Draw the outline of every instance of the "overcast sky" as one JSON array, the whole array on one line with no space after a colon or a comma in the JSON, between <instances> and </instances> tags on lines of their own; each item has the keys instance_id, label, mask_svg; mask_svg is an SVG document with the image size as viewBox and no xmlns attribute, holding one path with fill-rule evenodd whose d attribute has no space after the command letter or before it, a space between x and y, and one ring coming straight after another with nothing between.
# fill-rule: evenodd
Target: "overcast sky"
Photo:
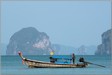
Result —
<instances>
[{"instance_id":1,"label":"overcast sky","mask_svg":"<svg viewBox=\"0 0 112 75\"><path fill-rule=\"evenodd\" d=\"M111 2L107 1L3 1L2 3L1 14L2 12L1 19L2 23L1 24L1 39L2 43L8 43L11 36L16 32L23 28L28 27L34 27L41 32L43 32L47 33L50 38L51 43L61 44L75 47L79 47L81 45L97 45L101 43L101 34L111 28Z\"/></svg>"}]
</instances>

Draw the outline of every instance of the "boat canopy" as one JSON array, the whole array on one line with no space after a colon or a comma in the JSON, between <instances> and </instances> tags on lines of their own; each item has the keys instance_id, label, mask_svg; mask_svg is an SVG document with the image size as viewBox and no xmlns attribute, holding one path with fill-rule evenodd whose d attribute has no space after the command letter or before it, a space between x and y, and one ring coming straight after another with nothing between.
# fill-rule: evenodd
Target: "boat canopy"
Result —
<instances>
[{"instance_id":1,"label":"boat canopy","mask_svg":"<svg viewBox=\"0 0 112 75\"><path fill-rule=\"evenodd\" d=\"M60 58L71 59L71 56L70 56L66 55L68 56L64 55L66 56L58 55L60 56L56 55L51 56L54 58Z\"/></svg>"},{"instance_id":2,"label":"boat canopy","mask_svg":"<svg viewBox=\"0 0 112 75\"><path fill-rule=\"evenodd\" d=\"M57 64L71 64L71 60L72 60L71 56L65 56L67 55L63 56L53 55L52 58L57 60L54 62Z\"/></svg>"},{"instance_id":3,"label":"boat canopy","mask_svg":"<svg viewBox=\"0 0 112 75\"><path fill-rule=\"evenodd\" d=\"M53 55L52 58L56 59L60 60L58 59L63 60L61 59L68 60L72 60L72 57L70 56L63 56Z\"/></svg>"}]
</instances>

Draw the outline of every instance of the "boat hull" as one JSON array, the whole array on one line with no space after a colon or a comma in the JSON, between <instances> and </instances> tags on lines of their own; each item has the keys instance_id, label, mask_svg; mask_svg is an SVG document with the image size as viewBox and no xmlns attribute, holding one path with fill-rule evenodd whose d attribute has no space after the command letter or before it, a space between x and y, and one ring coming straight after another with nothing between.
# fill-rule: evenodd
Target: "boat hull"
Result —
<instances>
[{"instance_id":1,"label":"boat hull","mask_svg":"<svg viewBox=\"0 0 112 75\"><path fill-rule=\"evenodd\" d=\"M24 62L28 67L33 68L80 68L88 66L85 64L58 64L47 62L43 62L39 61L35 60L37 61L33 60L25 59Z\"/></svg>"}]
</instances>

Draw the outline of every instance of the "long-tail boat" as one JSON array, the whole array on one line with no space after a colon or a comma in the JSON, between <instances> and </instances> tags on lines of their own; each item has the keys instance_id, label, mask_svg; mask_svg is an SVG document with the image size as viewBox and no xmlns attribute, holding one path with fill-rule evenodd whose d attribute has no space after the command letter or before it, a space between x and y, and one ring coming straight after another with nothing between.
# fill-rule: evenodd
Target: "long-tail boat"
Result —
<instances>
[{"instance_id":1,"label":"long-tail boat","mask_svg":"<svg viewBox=\"0 0 112 75\"><path fill-rule=\"evenodd\" d=\"M18 53L22 60L28 67L33 68L82 68L87 66L89 64L87 63L73 64L60 64L49 62L40 61L36 60L26 59L28 58L23 57L21 52L18 52Z\"/></svg>"}]
</instances>

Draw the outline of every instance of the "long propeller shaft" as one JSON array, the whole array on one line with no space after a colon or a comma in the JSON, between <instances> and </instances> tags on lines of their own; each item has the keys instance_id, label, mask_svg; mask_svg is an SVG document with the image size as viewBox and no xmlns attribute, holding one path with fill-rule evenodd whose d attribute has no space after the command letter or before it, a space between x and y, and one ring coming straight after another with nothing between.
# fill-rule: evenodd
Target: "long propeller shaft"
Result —
<instances>
[{"instance_id":1,"label":"long propeller shaft","mask_svg":"<svg viewBox=\"0 0 112 75\"><path fill-rule=\"evenodd\" d=\"M102 65L92 63L90 62L86 62L86 63L98 66L103 67L107 67Z\"/></svg>"}]
</instances>

